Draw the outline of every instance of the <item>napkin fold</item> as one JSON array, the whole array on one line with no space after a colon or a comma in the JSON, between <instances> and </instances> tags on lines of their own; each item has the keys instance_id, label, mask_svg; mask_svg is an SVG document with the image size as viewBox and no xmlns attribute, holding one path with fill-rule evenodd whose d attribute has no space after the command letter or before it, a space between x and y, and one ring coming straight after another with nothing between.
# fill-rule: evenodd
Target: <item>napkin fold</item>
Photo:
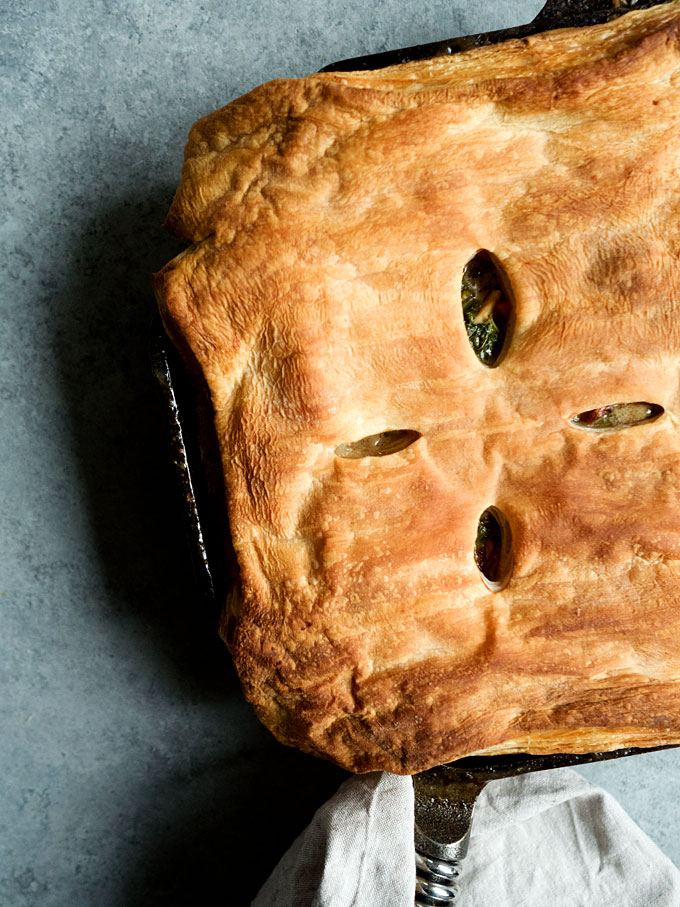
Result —
<instances>
[{"instance_id":1,"label":"napkin fold","mask_svg":"<svg viewBox=\"0 0 680 907\"><path fill-rule=\"evenodd\" d=\"M462 864L459 894L455 903L468 907L680 907L680 873L610 795L570 769L558 769L490 782L481 795L476 806L469 852ZM308 828L295 840L255 899L251 907L413 907L415 878L413 842L413 791L411 779L379 772L347 779L333 797L318 810Z\"/></svg>"}]
</instances>

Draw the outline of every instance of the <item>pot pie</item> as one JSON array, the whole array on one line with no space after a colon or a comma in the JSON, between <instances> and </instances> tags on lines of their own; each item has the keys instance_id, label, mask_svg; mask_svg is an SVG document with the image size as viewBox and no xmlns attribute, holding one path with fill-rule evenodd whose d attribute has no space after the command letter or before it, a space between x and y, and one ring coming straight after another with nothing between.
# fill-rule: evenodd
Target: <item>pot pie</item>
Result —
<instances>
[{"instance_id":1,"label":"pot pie","mask_svg":"<svg viewBox=\"0 0 680 907\"><path fill-rule=\"evenodd\" d=\"M197 122L190 132L181 180L166 225L191 244L154 278L166 330L210 395L223 467L229 521L240 573L240 585L225 603L221 625L249 701L278 739L353 770L411 773L470 754L585 752L680 743L680 172L680 3L672 2L585 29L566 29L377 71L321 74L269 82Z\"/></svg>"}]
</instances>

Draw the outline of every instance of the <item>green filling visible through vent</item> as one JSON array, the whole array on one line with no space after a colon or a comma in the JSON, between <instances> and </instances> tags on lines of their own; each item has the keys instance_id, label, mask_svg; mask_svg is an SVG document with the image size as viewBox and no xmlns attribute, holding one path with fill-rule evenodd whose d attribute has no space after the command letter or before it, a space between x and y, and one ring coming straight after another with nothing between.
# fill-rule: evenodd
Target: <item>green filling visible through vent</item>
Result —
<instances>
[{"instance_id":1,"label":"green filling visible through vent","mask_svg":"<svg viewBox=\"0 0 680 907\"><path fill-rule=\"evenodd\" d=\"M509 582L513 567L512 542L510 527L506 518L498 508L493 506L486 509L479 519L474 551L474 560L485 584L490 591L501 591Z\"/></svg>"},{"instance_id":2,"label":"green filling visible through vent","mask_svg":"<svg viewBox=\"0 0 680 907\"><path fill-rule=\"evenodd\" d=\"M480 362L488 367L496 367L506 349L509 336L513 305L507 286L507 281L502 274L501 266L487 250L479 250L464 268L461 293L464 322L470 343Z\"/></svg>"}]
</instances>

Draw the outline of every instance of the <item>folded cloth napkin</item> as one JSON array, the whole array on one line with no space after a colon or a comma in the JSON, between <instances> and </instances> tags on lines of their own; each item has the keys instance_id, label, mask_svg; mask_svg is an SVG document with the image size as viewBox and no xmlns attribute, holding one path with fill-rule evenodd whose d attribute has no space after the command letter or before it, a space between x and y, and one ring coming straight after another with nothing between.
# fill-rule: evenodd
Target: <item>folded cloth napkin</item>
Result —
<instances>
[{"instance_id":1,"label":"folded cloth napkin","mask_svg":"<svg viewBox=\"0 0 680 907\"><path fill-rule=\"evenodd\" d=\"M680 907L680 873L631 819L614 798L570 769L558 769L492 782L483 791L476 806L469 852L462 864L457 904L467 907ZM415 878L413 842L413 790L410 778L380 773L350 778L316 814L310 825L291 846L257 896L251 907L413 907Z\"/></svg>"}]
</instances>

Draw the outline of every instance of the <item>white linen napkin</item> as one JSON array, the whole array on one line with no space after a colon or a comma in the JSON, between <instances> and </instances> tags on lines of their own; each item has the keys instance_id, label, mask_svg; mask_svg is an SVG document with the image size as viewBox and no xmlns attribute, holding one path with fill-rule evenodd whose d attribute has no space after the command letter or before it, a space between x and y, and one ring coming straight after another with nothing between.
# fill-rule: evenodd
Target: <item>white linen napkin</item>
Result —
<instances>
[{"instance_id":1,"label":"white linen napkin","mask_svg":"<svg viewBox=\"0 0 680 907\"><path fill-rule=\"evenodd\" d=\"M489 783L476 805L469 852L462 864L458 902L463 907L680 907L680 872L661 852L611 796L570 769L557 769ZM253 902L252 907L413 907L415 876L413 841L413 792L411 778L382 773L351 777L315 815L310 825L291 846Z\"/></svg>"}]
</instances>

